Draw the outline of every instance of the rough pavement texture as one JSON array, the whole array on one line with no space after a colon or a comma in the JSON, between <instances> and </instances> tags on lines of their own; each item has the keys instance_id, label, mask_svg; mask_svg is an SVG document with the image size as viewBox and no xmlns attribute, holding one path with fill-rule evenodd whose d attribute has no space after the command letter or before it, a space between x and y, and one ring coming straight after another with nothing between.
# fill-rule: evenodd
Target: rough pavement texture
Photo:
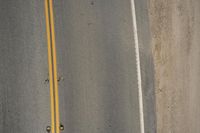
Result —
<instances>
[{"instance_id":1,"label":"rough pavement texture","mask_svg":"<svg viewBox=\"0 0 200 133\"><path fill-rule=\"evenodd\" d=\"M151 23L152 39L154 59L155 64L156 90L157 129L157 133L200 133L200 107L199 103L200 99L200 92L199 88L200 78L200 44L199 46L200 38L200 0L149 0L150 8L149 8Z\"/></svg>"}]
</instances>

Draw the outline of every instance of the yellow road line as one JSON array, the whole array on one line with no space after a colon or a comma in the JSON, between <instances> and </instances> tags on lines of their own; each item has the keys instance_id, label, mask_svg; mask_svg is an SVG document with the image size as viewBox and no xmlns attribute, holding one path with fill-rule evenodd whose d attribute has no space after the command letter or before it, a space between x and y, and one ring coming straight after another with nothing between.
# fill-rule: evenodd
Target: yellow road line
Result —
<instances>
[{"instance_id":1,"label":"yellow road line","mask_svg":"<svg viewBox=\"0 0 200 133\"><path fill-rule=\"evenodd\" d=\"M51 133L60 133L60 128L59 111L59 95L58 91L57 74L57 67L56 54L55 37L54 23L53 10L53 4L52 0L45 0L45 6L46 24L47 35L48 45L48 55L49 73L50 93L51 111Z\"/></svg>"},{"instance_id":2,"label":"yellow road line","mask_svg":"<svg viewBox=\"0 0 200 133\"><path fill-rule=\"evenodd\" d=\"M59 110L59 95L58 90L57 75L57 66L56 53L55 38L55 33L54 22L53 7L53 0L50 0L50 12L51 20L50 18L51 23L52 37L52 43L53 59L54 64L53 62L54 81L55 96L55 100L56 116L56 133L60 133L60 125Z\"/></svg>"},{"instance_id":3,"label":"yellow road line","mask_svg":"<svg viewBox=\"0 0 200 133\"><path fill-rule=\"evenodd\" d=\"M48 0L45 0L45 8L46 24L47 37L48 45L48 56L49 76L50 91L50 95L51 111L51 133L55 133L55 119L54 114L55 116L54 107L55 109L54 104L54 98L53 83L52 67L52 61L51 56L52 58L51 47L50 31L49 18L49 11Z\"/></svg>"}]
</instances>

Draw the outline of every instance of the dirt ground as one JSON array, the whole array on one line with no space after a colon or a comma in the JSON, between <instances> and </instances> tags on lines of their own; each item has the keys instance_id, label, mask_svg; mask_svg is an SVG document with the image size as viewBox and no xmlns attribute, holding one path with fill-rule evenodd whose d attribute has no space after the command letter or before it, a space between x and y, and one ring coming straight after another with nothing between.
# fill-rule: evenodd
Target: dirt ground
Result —
<instances>
[{"instance_id":1,"label":"dirt ground","mask_svg":"<svg viewBox=\"0 0 200 133\"><path fill-rule=\"evenodd\" d=\"M151 27L152 37L153 51L155 68L156 88L156 100L157 122L157 133L200 133L200 0L149 0L149 7Z\"/></svg>"}]
</instances>

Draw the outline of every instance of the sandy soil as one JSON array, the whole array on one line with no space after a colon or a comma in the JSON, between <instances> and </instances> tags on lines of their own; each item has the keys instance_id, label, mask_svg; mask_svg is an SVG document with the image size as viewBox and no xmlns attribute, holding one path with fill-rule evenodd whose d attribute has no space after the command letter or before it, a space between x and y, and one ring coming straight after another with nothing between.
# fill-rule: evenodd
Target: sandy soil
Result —
<instances>
[{"instance_id":1,"label":"sandy soil","mask_svg":"<svg viewBox=\"0 0 200 133\"><path fill-rule=\"evenodd\" d=\"M157 121L157 133L200 133L200 0L149 0L150 5L149 10L150 14L151 26L153 50L156 78L156 99Z\"/></svg>"}]
</instances>

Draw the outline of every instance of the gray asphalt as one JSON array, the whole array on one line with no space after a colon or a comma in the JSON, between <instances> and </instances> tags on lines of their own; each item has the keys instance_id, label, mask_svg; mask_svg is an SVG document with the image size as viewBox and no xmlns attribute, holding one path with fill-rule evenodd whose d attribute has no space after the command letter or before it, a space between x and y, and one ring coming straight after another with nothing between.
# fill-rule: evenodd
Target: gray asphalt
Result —
<instances>
[{"instance_id":1,"label":"gray asphalt","mask_svg":"<svg viewBox=\"0 0 200 133\"><path fill-rule=\"evenodd\" d=\"M62 133L140 133L138 92L137 81L135 52L132 23L131 6L129 0L56 0L54 4L55 23L58 73L59 80L60 120L66 129ZM45 81L48 77L47 49L44 8L44 0L32 0L26 1L22 0L14 1L10 1L0 0L0 63L0 132L5 133L44 133L47 125L50 125L50 111L49 84ZM142 54L143 58L142 65L143 70L142 77L144 81L143 87L145 87L144 97L145 121L146 132L155 133L154 109L153 96L152 92L153 88L152 67L150 53L150 49L147 45L148 41L143 41L144 38L140 37L141 46L145 47ZM139 36L145 35L149 41L149 36L148 29L144 29L139 34ZM143 24L141 19L139 19L139 27L144 28L148 28L146 23ZM142 6L145 0L142 0L138 5ZM148 12L142 11L141 15ZM143 19L148 18L144 14Z\"/></svg>"},{"instance_id":2,"label":"gray asphalt","mask_svg":"<svg viewBox=\"0 0 200 133\"><path fill-rule=\"evenodd\" d=\"M44 2L41 0L30 0L26 1L22 0L12 1L0 0L0 62L1 60L0 67L0 133L42 133L46 132L46 126L50 124L50 107L49 87L48 83L44 83L48 76L47 51L46 32L44 10Z\"/></svg>"}]
</instances>

